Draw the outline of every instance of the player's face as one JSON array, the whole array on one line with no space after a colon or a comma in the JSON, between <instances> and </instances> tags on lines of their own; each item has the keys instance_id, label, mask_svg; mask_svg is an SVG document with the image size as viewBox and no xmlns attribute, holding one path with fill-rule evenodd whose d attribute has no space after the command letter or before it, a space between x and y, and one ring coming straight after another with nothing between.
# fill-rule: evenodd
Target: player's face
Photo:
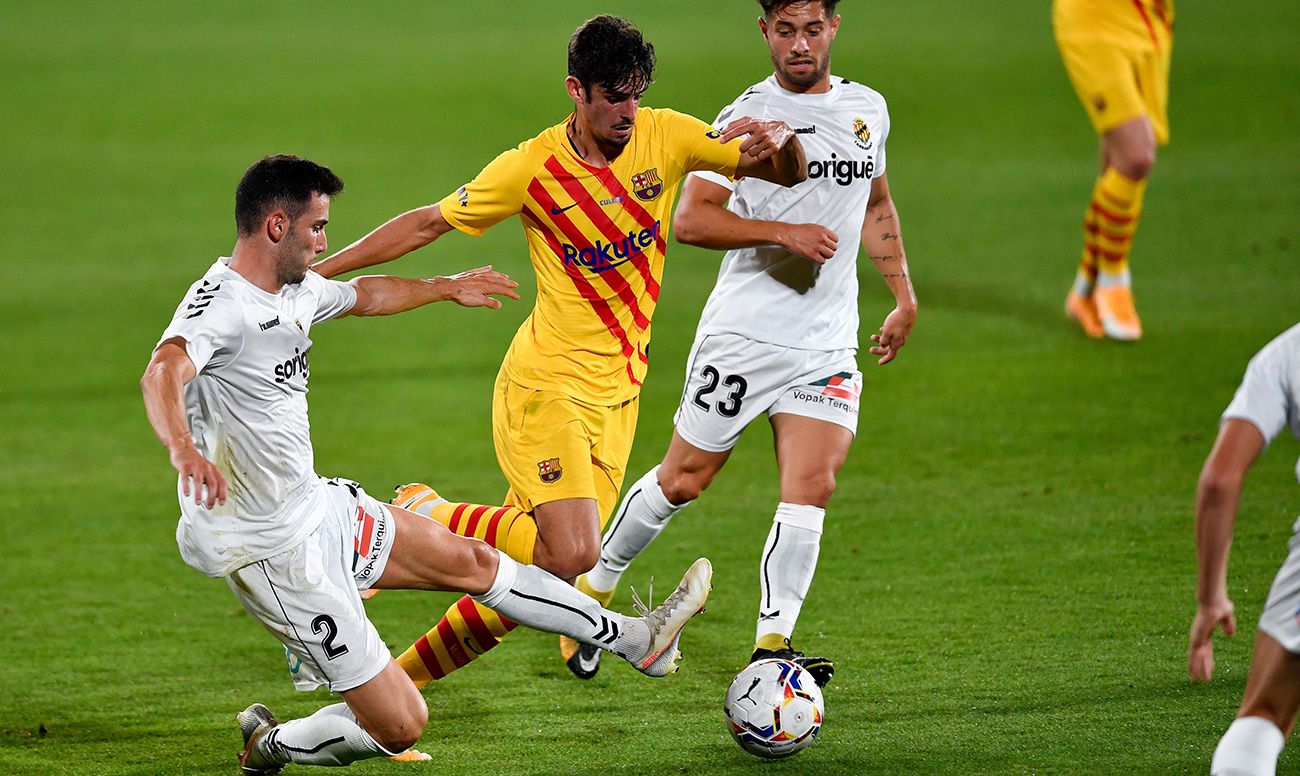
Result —
<instances>
[{"instance_id":1,"label":"player's face","mask_svg":"<svg viewBox=\"0 0 1300 776\"><path fill-rule=\"evenodd\" d=\"M575 99L575 112L584 126L599 143L618 148L625 146L630 138L644 89L629 91L612 90L598 84L587 90L571 76L570 93Z\"/></svg>"},{"instance_id":2,"label":"player's face","mask_svg":"<svg viewBox=\"0 0 1300 776\"><path fill-rule=\"evenodd\" d=\"M306 210L289 224L286 235L276 246L275 261L277 280L283 286L302 282L311 263L327 249L325 226L328 221L330 199L327 195L315 194Z\"/></svg>"},{"instance_id":3,"label":"player's face","mask_svg":"<svg viewBox=\"0 0 1300 776\"><path fill-rule=\"evenodd\" d=\"M807 91L826 83L829 71L831 42L837 33L840 16L828 17L823 4L816 0L788 5L775 12L771 17L760 17L759 24L768 45L778 79L784 87L793 91Z\"/></svg>"}]
</instances>

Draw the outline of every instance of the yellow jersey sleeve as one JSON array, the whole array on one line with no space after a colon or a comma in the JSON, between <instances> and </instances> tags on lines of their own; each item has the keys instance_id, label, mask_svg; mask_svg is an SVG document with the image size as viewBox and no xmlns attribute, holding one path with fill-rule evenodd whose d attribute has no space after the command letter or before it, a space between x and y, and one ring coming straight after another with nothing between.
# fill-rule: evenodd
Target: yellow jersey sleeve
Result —
<instances>
[{"instance_id":1,"label":"yellow jersey sleeve","mask_svg":"<svg viewBox=\"0 0 1300 776\"><path fill-rule=\"evenodd\" d=\"M740 161L739 140L723 144L719 139L720 133L707 123L689 115L663 108L659 118L667 141L666 145L678 166L679 175L699 170L706 170L734 178Z\"/></svg>"},{"instance_id":2,"label":"yellow jersey sleeve","mask_svg":"<svg viewBox=\"0 0 1300 776\"><path fill-rule=\"evenodd\" d=\"M444 198L439 204L443 216L454 228L473 236L480 236L490 227L509 217L520 213L528 184L534 173L527 154L517 147L502 153L491 162L472 180Z\"/></svg>"}]
</instances>

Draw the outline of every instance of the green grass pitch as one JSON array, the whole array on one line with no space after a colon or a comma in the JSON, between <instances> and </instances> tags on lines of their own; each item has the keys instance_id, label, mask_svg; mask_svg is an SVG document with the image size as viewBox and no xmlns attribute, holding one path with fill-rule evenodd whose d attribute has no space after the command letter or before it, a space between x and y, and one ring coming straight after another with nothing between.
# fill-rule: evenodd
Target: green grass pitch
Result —
<instances>
[{"instance_id":1,"label":"green grass pitch","mask_svg":"<svg viewBox=\"0 0 1300 776\"><path fill-rule=\"evenodd\" d=\"M713 488L635 566L628 581L666 585L699 553L713 557L717 582L708 613L685 634L683 671L657 683L611 664L590 684L570 679L550 637L522 632L475 666L425 690L433 718L419 746L436 757L434 767L368 761L356 772L491 774L1202 773L1241 696L1252 630L1297 510L1294 439L1279 440L1250 474L1229 575L1243 633L1219 643L1216 681L1197 687L1184 674L1186 630L1194 610L1191 505L1197 472L1249 355L1298 318L1300 5L1180 0L1171 97L1172 144L1160 154L1132 264L1148 336L1133 347L1089 341L1063 320L1059 308L1076 263L1082 213L1095 168L1095 141L1051 41L1048 2L845 2L833 71L879 88L891 102L890 173L922 308L913 338L893 366L868 367L860 433L830 510L820 566L796 640L839 662L818 743L789 762L762 764L732 745L721 721L722 692L749 652L757 594L756 565L777 493L769 430L756 423ZM223 585L185 568L174 547L174 477L144 418L136 381L184 288L233 243L232 192L241 170L264 153L297 152L332 166L349 184L332 211L331 244L340 248L394 213L441 198L502 150L565 117L564 44L578 22L603 10L626 14L656 43L661 68L646 102L707 117L770 70L752 2L390 3L63 3L7 3L0 22L0 258L0 537L0 774L233 774L239 742L232 714L259 699L287 718L311 712L328 696L294 694L276 643L243 613ZM489 387L525 302L494 313L441 306L392 319L333 323L317 330L311 398L318 472L354 477L378 495L397 482L424 478L455 498L493 501L504 492L489 438ZM694 324L720 256L678 245L671 249L631 476L657 462L666 444ZM479 241L455 235L390 267L400 274L447 273L489 262L532 285L520 231L507 223ZM399 651L437 619L451 597L389 592L370 607L381 633ZM862 269L864 329L879 325L890 299L868 264ZM1293 746L1279 772L1300 771Z\"/></svg>"}]
</instances>

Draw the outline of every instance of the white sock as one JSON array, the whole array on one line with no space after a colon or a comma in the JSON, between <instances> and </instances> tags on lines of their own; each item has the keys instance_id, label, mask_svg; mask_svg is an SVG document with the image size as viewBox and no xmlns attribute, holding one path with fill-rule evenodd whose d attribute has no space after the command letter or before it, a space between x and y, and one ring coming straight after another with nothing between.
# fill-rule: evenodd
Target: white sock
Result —
<instances>
[{"instance_id":1,"label":"white sock","mask_svg":"<svg viewBox=\"0 0 1300 776\"><path fill-rule=\"evenodd\" d=\"M824 509L813 506L780 502L763 551L760 567L761 598L756 633L756 641L769 634L779 634L788 639L792 634L815 571L825 513Z\"/></svg>"},{"instance_id":2,"label":"white sock","mask_svg":"<svg viewBox=\"0 0 1300 776\"><path fill-rule=\"evenodd\" d=\"M497 578L490 589L482 595L471 596L475 601L518 623L534 629L558 633L615 653L627 659L639 659L648 653L650 645L649 629L640 618L630 618L603 608L596 600L539 567L522 565L499 552L500 563Z\"/></svg>"},{"instance_id":3,"label":"white sock","mask_svg":"<svg viewBox=\"0 0 1300 776\"><path fill-rule=\"evenodd\" d=\"M1210 771L1212 776L1274 776L1278 757L1283 748L1285 741L1281 730L1270 721L1260 717L1247 716L1235 719L1219 742L1212 759Z\"/></svg>"},{"instance_id":4,"label":"white sock","mask_svg":"<svg viewBox=\"0 0 1300 776\"><path fill-rule=\"evenodd\" d=\"M275 762L333 766L344 766L356 761L395 754L386 750L361 727L346 703L338 703L321 709L309 717L293 720L277 725L256 744L264 755Z\"/></svg>"},{"instance_id":5,"label":"white sock","mask_svg":"<svg viewBox=\"0 0 1300 776\"><path fill-rule=\"evenodd\" d=\"M1131 287L1131 273L1126 269L1119 273L1111 273L1099 270L1097 277L1096 284L1098 288L1107 288L1115 286Z\"/></svg>"},{"instance_id":6,"label":"white sock","mask_svg":"<svg viewBox=\"0 0 1300 776\"><path fill-rule=\"evenodd\" d=\"M605 591L613 590L632 561L651 544L663 529L672 515L690 503L675 505L669 502L658 482L659 467L657 465L630 487L628 494L617 509L603 540L598 563L587 575L587 582L594 590Z\"/></svg>"},{"instance_id":7,"label":"white sock","mask_svg":"<svg viewBox=\"0 0 1300 776\"><path fill-rule=\"evenodd\" d=\"M1095 281L1081 269L1076 272L1076 277L1073 286L1073 290L1078 296L1086 298L1092 294Z\"/></svg>"}]
</instances>

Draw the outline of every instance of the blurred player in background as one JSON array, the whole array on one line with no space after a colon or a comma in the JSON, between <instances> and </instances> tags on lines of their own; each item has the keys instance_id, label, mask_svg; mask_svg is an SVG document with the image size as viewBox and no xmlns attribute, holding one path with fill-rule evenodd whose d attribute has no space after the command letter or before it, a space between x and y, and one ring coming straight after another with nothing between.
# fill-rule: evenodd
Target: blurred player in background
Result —
<instances>
[{"instance_id":1,"label":"blurred player in background","mask_svg":"<svg viewBox=\"0 0 1300 776\"><path fill-rule=\"evenodd\" d=\"M1064 308L1089 337L1133 341L1142 337L1141 323L1134 304L1128 258L1140 218L1146 184L1155 160L1157 146L1168 143L1167 98L1174 18L1173 0L1055 0L1053 8L1054 32L1068 75L1100 139L1100 174L1096 180L1084 220L1084 238L1081 263Z\"/></svg>"},{"instance_id":2,"label":"blurred player in background","mask_svg":"<svg viewBox=\"0 0 1300 776\"><path fill-rule=\"evenodd\" d=\"M617 500L634 434L640 388L647 370L651 323L660 289L671 204L683 176L696 169L738 177L755 176L787 186L805 179L808 167L791 128L780 122L737 119L720 132L701 120L670 110L640 107L641 98L653 79L655 50L629 22L615 16L598 16L582 24L569 40L566 88L574 113L541 134L499 155L470 182L437 203L402 214L316 267L326 277L392 260L455 229L476 236L505 219L520 218L539 287L536 305L515 336L496 380L493 405L493 435L497 457L511 489L505 501L524 517L501 518L489 534L479 519L446 524L458 531L476 532L523 563L534 563L565 579L575 579L597 561L601 530ZM398 659L420 685L464 665L495 644L514 625L467 598L453 605L440 623ZM417 508L442 501L425 485L405 487L393 502ZM578 645L568 640L561 648L570 657Z\"/></svg>"},{"instance_id":3,"label":"blurred player in background","mask_svg":"<svg viewBox=\"0 0 1300 776\"><path fill-rule=\"evenodd\" d=\"M521 623L605 645L653 677L674 671L679 630L703 605L709 586L709 563L701 558L663 607L633 619L611 612L546 571L518 563L483 543L452 534L438 523L370 498L354 481L321 478L314 471L306 400L312 325L337 317L390 315L446 299L467 306L500 307L493 295L518 299L513 280L488 268L424 280L371 275L340 284L309 271L309 263L325 250L330 201L344 185L330 170L300 157L278 156L260 160L245 173L236 191L237 242L230 258L219 259L188 291L154 350L141 384L149 420L179 474L177 489L181 510L176 539L186 564L212 577L222 577L249 613L284 644L308 675L344 698L308 717L279 724L265 705L253 704L238 716L245 747L238 760L246 774L274 774L288 762L335 766L400 752L416 742L429 717L423 698L393 658L364 611L358 592L367 587L462 591Z\"/></svg>"},{"instance_id":4,"label":"blurred player in background","mask_svg":"<svg viewBox=\"0 0 1300 776\"><path fill-rule=\"evenodd\" d=\"M1198 609L1190 631L1189 672L1194 680L1210 681L1214 667L1212 633L1219 626L1230 636L1237 630L1233 606L1227 594L1228 557L1245 474L1266 446L1285 429L1300 438L1300 325L1296 325L1272 341L1251 360L1239 389L1223 414L1218 436L1200 475L1196 501L1197 589ZM1271 587L1257 628L1252 664L1238 715L1222 738L1214 754L1210 772L1215 776L1273 776L1279 755L1294 726L1300 701L1300 522L1296 520L1288 554ZM1300 462L1295 472L1300 479Z\"/></svg>"},{"instance_id":5,"label":"blurred player in background","mask_svg":"<svg viewBox=\"0 0 1300 776\"><path fill-rule=\"evenodd\" d=\"M592 595L607 602L627 566L660 533L672 515L698 497L721 470L746 426L764 412L772 425L780 477L780 498L761 558L759 616L752 660L783 656L804 664L822 686L832 677L833 665L827 658L806 657L792 649L790 639L815 570L826 507L856 431L862 382L856 359L858 344L857 256L860 242L897 302L872 340L879 364L891 362L910 334L917 312L896 210L885 175L889 118L884 98L872 89L830 73L831 46L839 25L835 0L760 0L759 27L768 45L775 72L721 111L715 123L722 127L736 114L783 120L800 135L809 163L809 180L787 190L753 178L738 182L713 172L695 173L685 182L673 232L680 242L727 251L698 327L672 437L663 461L631 485L603 540L599 562L587 577ZM569 667L582 678L593 676L599 665L599 651L581 647Z\"/></svg>"}]
</instances>

